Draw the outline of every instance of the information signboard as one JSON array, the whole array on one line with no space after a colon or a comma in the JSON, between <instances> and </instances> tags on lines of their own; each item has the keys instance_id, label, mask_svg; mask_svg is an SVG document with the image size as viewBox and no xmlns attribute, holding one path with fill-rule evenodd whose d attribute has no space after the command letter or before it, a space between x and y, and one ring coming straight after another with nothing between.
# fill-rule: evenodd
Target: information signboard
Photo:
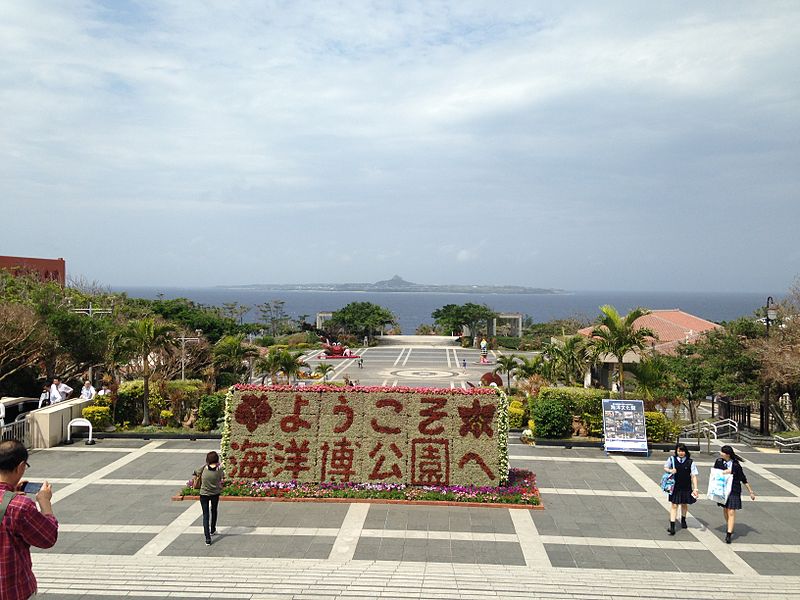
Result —
<instances>
[{"instance_id":1,"label":"information signboard","mask_svg":"<svg viewBox=\"0 0 800 600\"><path fill-rule=\"evenodd\" d=\"M647 438L644 411L644 405L642 400L627 400L603 399L603 421L606 451L648 452Z\"/></svg>"}]
</instances>

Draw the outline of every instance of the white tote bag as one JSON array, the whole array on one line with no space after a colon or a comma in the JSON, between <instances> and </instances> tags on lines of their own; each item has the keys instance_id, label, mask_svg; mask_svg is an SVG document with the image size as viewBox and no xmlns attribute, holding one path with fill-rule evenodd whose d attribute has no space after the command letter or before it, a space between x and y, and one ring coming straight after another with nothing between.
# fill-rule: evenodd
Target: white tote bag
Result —
<instances>
[{"instance_id":1,"label":"white tote bag","mask_svg":"<svg viewBox=\"0 0 800 600\"><path fill-rule=\"evenodd\" d=\"M725 474L722 469L711 468L709 478L707 494L708 499L722 504L726 503L732 487L733 478L732 474Z\"/></svg>"}]
</instances>

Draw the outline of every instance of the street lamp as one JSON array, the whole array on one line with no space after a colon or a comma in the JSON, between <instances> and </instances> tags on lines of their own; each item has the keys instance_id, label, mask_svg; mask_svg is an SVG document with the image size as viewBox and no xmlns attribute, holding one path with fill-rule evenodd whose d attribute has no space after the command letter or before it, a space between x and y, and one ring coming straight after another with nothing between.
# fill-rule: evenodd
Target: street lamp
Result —
<instances>
[{"instance_id":1,"label":"street lamp","mask_svg":"<svg viewBox=\"0 0 800 600\"><path fill-rule=\"evenodd\" d=\"M770 385L766 384L764 388L764 395L761 403L760 412L760 433L763 435L769 435L769 401ZM766 336L769 337L770 327L771 323L777 319L777 310L772 296L768 296L766 303L766 315L765 319L766 331Z\"/></svg>"},{"instance_id":2,"label":"street lamp","mask_svg":"<svg viewBox=\"0 0 800 600\"><path fill-rule=\"evenodd\" d=\"M202 340L199 336L202 332L202 330L198 329L195 331L198 337L188 337L184 335L177 338L181 343L181 380L185 380L185 345L187 342L198 343Z\"/></svg>"}]
</instances>

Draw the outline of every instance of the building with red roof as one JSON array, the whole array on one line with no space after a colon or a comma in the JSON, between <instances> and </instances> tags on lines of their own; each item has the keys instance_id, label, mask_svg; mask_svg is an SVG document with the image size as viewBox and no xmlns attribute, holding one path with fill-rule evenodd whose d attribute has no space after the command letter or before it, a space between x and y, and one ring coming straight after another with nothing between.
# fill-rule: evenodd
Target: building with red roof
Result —
<instances>
[{"instance_id":1,"label":"building with red roof","mask_svg":"<svg viewBox=\"0 0 800 600\"><path fill-rule=\"evenodd\" d=\"M0 269L7 270L14 276L23 275L33 275L43 282L50 281L57 281L61 286L65 286L66 276L65 261L63 258L53 259L7 256L0 256Z\"/></svg>"}]
</instances>

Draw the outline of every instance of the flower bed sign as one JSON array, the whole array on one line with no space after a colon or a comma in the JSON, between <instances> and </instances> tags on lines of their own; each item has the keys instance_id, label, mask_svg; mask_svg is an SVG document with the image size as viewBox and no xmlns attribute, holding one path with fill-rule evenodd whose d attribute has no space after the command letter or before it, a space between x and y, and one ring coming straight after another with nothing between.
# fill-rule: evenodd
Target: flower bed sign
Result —
<instances>
[{"instance_id":1,"label":"flower bed sign","mask_svg":"<svg viewBox=\"0 0 800 600\"><path fill-rule=\"evenodd\" d=\"M233 387L227 398L222 448L227 474L236 479L271 481L384 483L402 483L414 485L463 485L496 486L506 481L508 474L507 438L508 414L506 397L492 389L475 388L467 390L447 389L319 386L305 387L240 385Z\"/></svg>"}]
</instances>

